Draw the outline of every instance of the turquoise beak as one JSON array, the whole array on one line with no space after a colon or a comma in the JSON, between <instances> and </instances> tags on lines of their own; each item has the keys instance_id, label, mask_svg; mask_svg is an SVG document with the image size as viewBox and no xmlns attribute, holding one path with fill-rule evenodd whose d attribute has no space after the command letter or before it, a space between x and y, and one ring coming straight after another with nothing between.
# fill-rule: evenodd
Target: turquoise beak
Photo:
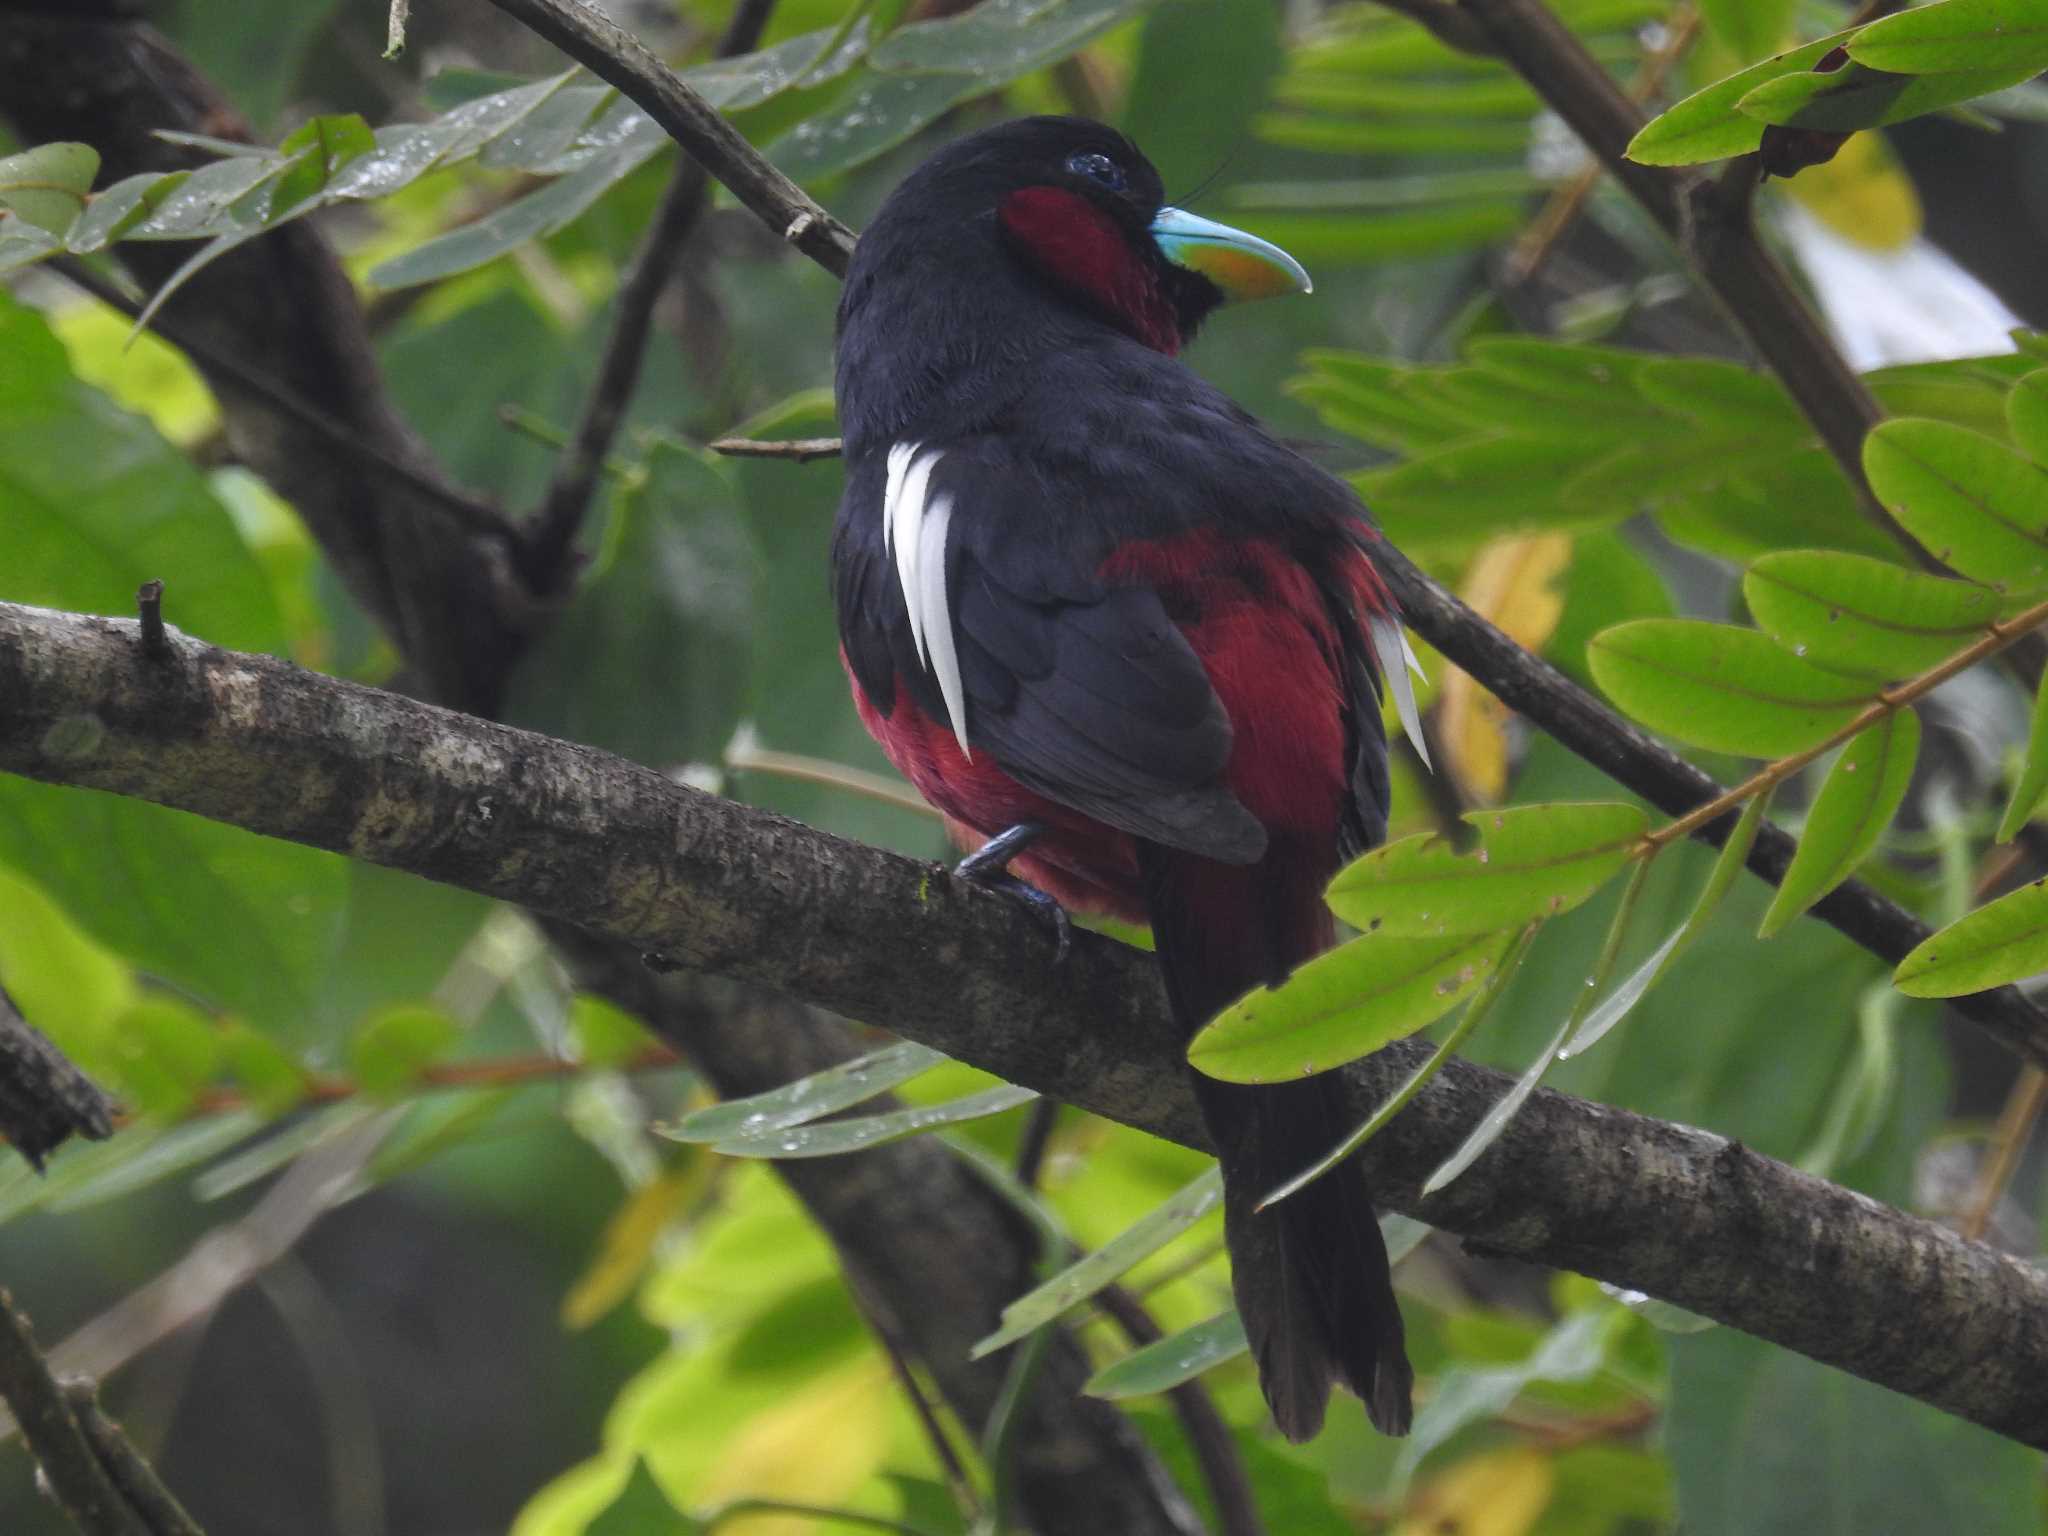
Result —
<instances>
[{"instance_id":1,"label":"turquoise beak","mask_svg":"<svg viewBox=\"0 0 2048 1536\"><path fill-rule=\"evenodd\" d=\"M1170 261L1206 276L1232 301L1312 292L1312 281L1305 269L1282 249L1246 232L1167 206L1157 213L1150 227L1156 243Z\"/></svg>"}]
</instances>

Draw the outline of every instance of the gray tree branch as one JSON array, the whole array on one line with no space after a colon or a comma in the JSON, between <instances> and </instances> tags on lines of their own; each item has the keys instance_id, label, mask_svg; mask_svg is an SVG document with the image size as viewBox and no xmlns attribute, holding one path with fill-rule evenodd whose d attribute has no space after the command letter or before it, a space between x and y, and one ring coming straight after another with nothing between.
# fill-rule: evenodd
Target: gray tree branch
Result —
<instances>
[{"instance_id":1,"label":"gray tree branch","mask_svg":"<svg viewBox=\"0 0 2048 1536\"><path fill-rule=\"evenodd\" d=\"M143 663L137 623L0 604L0 771L140 797L510 900L705 974L751 983L888 1028L1020 1083L1191 1147L1205 1144L1154 968L1143 955L1089 934L1054 968L1051 938L1004 899L928 866L686 788L612 756L170 634L171 658ZM1660 1297L2034 1445L2048 1448L2048 1274L1709 1133L1540 1090L1465 1177L1426 1199L1419 1185L1507 1087L1500 1074L1453 1062L1361 1156L1386 1203L1495 1252L1574 1270ZM1404 1041L1342 1071L1340 1079L1361 1119L1411 1072L1426 1047Z\"/></svg>"}]
</instances>

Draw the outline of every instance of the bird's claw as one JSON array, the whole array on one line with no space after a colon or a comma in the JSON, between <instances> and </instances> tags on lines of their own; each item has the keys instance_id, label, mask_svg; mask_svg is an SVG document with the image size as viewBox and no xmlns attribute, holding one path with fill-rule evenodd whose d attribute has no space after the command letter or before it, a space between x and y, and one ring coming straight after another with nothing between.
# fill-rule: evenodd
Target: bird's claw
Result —
<instances>
[{"instance_id":1,"label":"bird's claw","mask_svg":"<svg viewBox=\"0 0 2048 1536\"><path fill-rule=\"evenodd\" d=\"M1071 950L1072 924L1065 909L1053 895L1007 872L1007 863L1043 835L1044 828L1035 823L1020 823L991 838L984 846L957 863L954 874L990 890L1003 892L1039 910L1053 925L1056 941L1055 966L1065 963Z\"/></svg>"}]
</instances>

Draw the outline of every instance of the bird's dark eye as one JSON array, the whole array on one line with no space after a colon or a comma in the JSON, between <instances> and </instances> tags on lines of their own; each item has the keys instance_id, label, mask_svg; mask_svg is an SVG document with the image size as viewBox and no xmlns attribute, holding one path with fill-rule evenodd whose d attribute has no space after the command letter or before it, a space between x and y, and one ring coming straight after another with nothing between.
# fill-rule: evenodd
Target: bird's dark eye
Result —
<instances>
[{"instance_id":1,"label":"bird's dark eye","mask_svg":"<svg viewBox=\"0 0 2048 1536\"><path fill-rule=\"evenodd\" d=\"M1125 172L1111 159L1102 153L1086 152L1072 155L1066 163L1066 168L1073 173L1089 178L1110 190L1120 192L1126 188Z\"/></svg>"}]
</instances>

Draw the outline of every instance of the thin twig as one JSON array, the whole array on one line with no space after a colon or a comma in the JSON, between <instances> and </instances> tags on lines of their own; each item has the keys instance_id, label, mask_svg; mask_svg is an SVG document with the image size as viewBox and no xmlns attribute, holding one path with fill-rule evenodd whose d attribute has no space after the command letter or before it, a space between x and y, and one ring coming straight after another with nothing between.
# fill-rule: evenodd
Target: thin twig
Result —
<instances>
[{"instance_id":1,"label":"thin twig","mask_svg":"<svg viewBox=\"0 0 2048 1536\"><path fill-rule=\"evenodd\" d=\"M762 440L728 437L715 440L708 445L713 452L736 457L789 459L801 463L840 455L843 442L838 438L820 438L773 440Z\"/></svg>"},{"instance_id":2,"label":"thin twig","mask_svg":"<svg viewBox=\"0 0 2048 1536\"><path fill-rule=\"evenodd\" d=\"M1014 1172L1018 1182L1028 1189L1036 1189L1042 1173L1045 1156L1062 1107L1058 1100L1042 1097L1032 1103L1026 1119L1014 1160Z\"/></svg>"},{"instance_id":3,"label":"thin twig","mask_svg":"<svg viewBox=\"0 0 2048 1536\"><path fill-rule=\"evenodd\" d=\"M981 1502L974 1488L973 1482L949 1432L917 1376L910 1358L910 1347L900 1333L886 1307L861 1297L859 1305L882 1348L896 1381L908 1401L924 1435L933 1450L949 1492L964 1521L972 1523L981 1513Z\"/></svg>"},{"instance_id":4,"label":"thin twig","mask_svg":"<svg viewBox=\"0 0 2048 1536\"><path fill-rule=\"evenodd\" d=\"M1991 1138L1990 1151L1967 1209L1958 1224L1958 1230L1966 1239L1981 1240L2018 1164L2019 1157L2048 1102L2048 1073L2035 1063L2026 1062L2010 1093Z\"/></svg>"},{"instance_id":5,"label":"thin twig","mask_svg":"<svg viewBox=\"0 0 2048 1536\"><path fill-rule=\"evenodd\" d=\"M854 233L766 161L725 118L637 40L594 8L567 0L491 0L497 7L533 29L635 102L713 176L786 241L836 275L844 276L854 243Z\"/></svg>"},{"instance_id":6,"label":"thin twig","mask_svg":"<svg viewBox=\"0 0 2048 1536\"><path fill-rule=\"evenodd\" d=\"M1850 740L1875 723L1908 706L1974 664L2006 649L2048 620L2048 601L2043 601L2010 620L1990 625L1982 638L1910 682L1881 691L1872 703L1816 745L1771 763L1736 786L1645 836L1640 847L1649 854L1677 838L1691 836L1756 795L1777 785L1826 752Z\"/></svg>"},{"instance_id":7,"label":"thin twig","mask_svg":"<svg viewBox=\"0 0 2048 1536\"><path fill-rule=\"evenodd\" d=\"M1198 1377L1169 1389L1166 1395L1176 1414L1211 1493L1221 1525L1222 1536L1264 1536L1264 1527L1235 1439ZM1096 1295L1096 1306L1116 1323L1135 1349L1151 1345L1165 1335L1138 1298L1121 1285L1110 1285Z\"/></svg>"},{"instance_id":8,"label":"thin twig","mask_svg":"<svg viewBox=\"0 0 2048 1536\"><path fill-rule=\"evenodd\" d=\"M941 814L907 785L883 775L826 759L763 748L737 737L724 753L724 766L733 773L756 773L843 790L933 819Z\"/></svg>"},{"instance_id":9,"label":"thin twig","mask_svg":"<svg viewBox=\"0 0 2048 1536\"><path fill-rule=\"evenodd\" d=\"M153 660L162 660L170 655L162 611L162 603L165 585L161 579L153 579L140 584L137 593L137 603L140 622L141 649L144 655Z\"/></svg>"},{"instance_id":10,"label":"thin twig","mask_svg":"<svg viewBox=\"0 0 2048 1536\"><path fill-rule=\"evenodd\" d=\"M493 504L469 496L434 477L395 460L358 435L335 422L280 381L209 344L160 311L152 320L149 329L210 369L269 401L280 413L356 457L367 469L401 484L437 505L470 531L510 539L514 528ZM75 257L55 257L44 264L74 286L131 319L139 319L144 307Z\"/></svg>"},{"instance_id":11,"label":"thin twig","mask_svg":"<svg viewBox=\"0 0 2048 1536\"><path fill-rule=\"evenodd\" d=\"M85 1536L151 1536L135 1512L122 1497L37 1348L29 1322L6 1291L0 1289L0 1398L5 1400L39 1464L53 1497Z\"/></svg>"},{"instance_id":12,"label":"thin twig","mask_svg":"<svg viewBox=\"0 0 2048 1536\"><path fill-rule=\"evenodd\" d=\"M1579 215L1605 170L1596 160L1583 167L1567 184L1553 191L1538 214L1516 242L1503 262L1503 279L1510 285L1522 285L1532 278ZM1667 24L1667 36L1663 44L1644 59L1628 88L1629 99L1645 104L1659 93L1668 75L1696 39L1701 26L1701 15L1691 0L1684 0Z\"/></svg>"},{"instance_id":13,"label":"thin twig","mask_svg":"<svg viewBox=\"0 0 2048 1536\"><path fill-rule=\"evenodd\" d=\"M153 1467L135 1449L121 1429L99 1406L97 1389L91 1382L68 1382L63 1389L82 1432L114 1485L153 1536L204 1536L199 1526L165 1485Z\"/></svg>"},{"instance_id":14,"label":"thin twig","mask_svg":"<svg viewBox=\"0 0 2048 1536\"><path fill-rule=\"evenodd\" d=\"M657 303L675 272L679 259L708 203L708 178L700 162L683 154L670 179L654 217L618 289L611 329L582 417L539 506L526 525L520 564L534 590L542 595L564 591L573 583L576 563L568 555L594 498L607 456L640 377ZM775 0L741 0L714 54L720 60L748 53L756 47L772 13Z\"/></svg>"}]
</instances>

